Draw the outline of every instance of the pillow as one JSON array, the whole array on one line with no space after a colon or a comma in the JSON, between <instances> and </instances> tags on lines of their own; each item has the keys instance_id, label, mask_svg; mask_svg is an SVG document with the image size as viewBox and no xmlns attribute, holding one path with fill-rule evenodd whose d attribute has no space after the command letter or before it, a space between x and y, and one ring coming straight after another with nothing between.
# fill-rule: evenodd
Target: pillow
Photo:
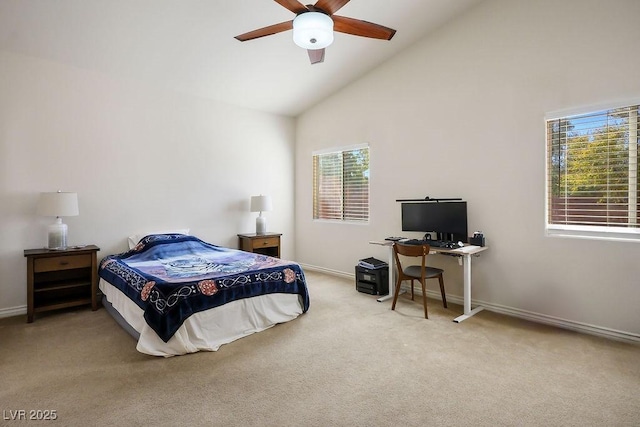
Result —
<instances>
[{"instance_id":1,"label":"pillow","mask_svg":"<svg viewBox=\"0 0 640 427\"><path fill-rule=\"evenodd\" d=\"M173 229L171 230L167 230L147 232L140 233L129 236L127 240L128 242L129 249L133 249L141 239L148 235L153 234L180 234L189 235L189 229Z\"/></svg>"}]
</instances>

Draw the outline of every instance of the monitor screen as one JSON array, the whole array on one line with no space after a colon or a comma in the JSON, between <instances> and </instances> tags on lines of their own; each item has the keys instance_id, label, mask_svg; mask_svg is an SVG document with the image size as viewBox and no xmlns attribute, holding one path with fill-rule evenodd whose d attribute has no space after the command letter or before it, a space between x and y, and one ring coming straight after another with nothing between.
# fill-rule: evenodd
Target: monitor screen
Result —
<instances>
[{"instance_id":1,"label":"monitor screen","mask_svg":"<svg viewBox=\"0 0 640 427\"><path fill-rule=\"evenodd\" d=\"M438 234L437 238L441 239L467 242L467 206L465 201L449 201L447 202L431 202L409 203L402 203L402 231L414 231L426 233L433 232Z\"/></svg>"}]
</instances>

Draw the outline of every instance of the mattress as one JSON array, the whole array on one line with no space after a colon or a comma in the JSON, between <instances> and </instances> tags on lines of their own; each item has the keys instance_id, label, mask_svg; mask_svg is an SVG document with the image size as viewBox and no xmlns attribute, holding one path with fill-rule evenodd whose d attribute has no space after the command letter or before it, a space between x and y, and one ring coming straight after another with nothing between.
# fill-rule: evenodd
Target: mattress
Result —
<instances>
[{"instance_id":1,"label":"mattress","mask_svg":"<svg viewBox=\"0 0 640 427\"><path fill-rule=\"evenodd\" d=\"M185 320L176 333L165 343L145 321L142 309L122 292L104 279L100 279L99 286L105 298L131 329L138 334L136 348L139 352L151 355L168 357L201 351L216 351L223 345L252 334L269 328L279 323L287 322L296 318L303 312L299 294L269 294L233 301L221 306L193 314Z\"/></svg>"}]
</instances>

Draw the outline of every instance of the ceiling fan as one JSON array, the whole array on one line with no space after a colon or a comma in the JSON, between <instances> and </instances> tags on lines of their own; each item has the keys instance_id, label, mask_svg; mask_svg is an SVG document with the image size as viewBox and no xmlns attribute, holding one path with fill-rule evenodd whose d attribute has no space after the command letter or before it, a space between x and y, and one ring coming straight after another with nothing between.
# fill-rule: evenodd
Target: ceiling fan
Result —
<instances>
[{"instance_id":1,"label":"ceiling fan","mask_svg":"<svg viewBox=\"0 0 640 427\"><path fill-rule=\"evenodd\" d=\"M236 36L236 39L243 42L293 29L293 39L298 46L307 49L311 64L324 62L325 48L333 42L333 31L370 38L389 40L394 36L396 30L377 24L366 21L335 15L334 14L351 0L319 0L313 5L304 5L296 0L274 0L279 4L296 14L296 17L292 20L268 26Z\"/></svg>"}]
</instances>

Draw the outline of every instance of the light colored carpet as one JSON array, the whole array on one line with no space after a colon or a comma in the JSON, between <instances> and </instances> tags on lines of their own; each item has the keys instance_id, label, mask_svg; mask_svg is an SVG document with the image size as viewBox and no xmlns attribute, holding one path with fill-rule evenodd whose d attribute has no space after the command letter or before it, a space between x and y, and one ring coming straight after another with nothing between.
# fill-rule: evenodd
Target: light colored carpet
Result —
<instances>
[{"instance_id":1,"label":"light colored carpet","mask_svg":"<svg viewBox=\"0 0 640 427\"><path fill-rule=\"evenodd\" d=\"M445 311L440 301L429 300L429 320L423 319L421 302L402 297L393 313L389 302L377 303L374 296L356 292L352 281L307 271L311 301L310 311L297 319L224 346L217 352L206 352L165 359L138 354L133 340L101 309L96 312L85 309L40 315L33 324L26 324L26 316L0 320L0 404L4 419L17 410L56 410L58 419L54 422L32 422L41 425L89 425L344 426L640 426L640 346L552 328L484 311L459 325L451 321L462 309L453 303ZM2 425L25 425L14 421L0 419Z\"/></svg>"}]
</instances>

